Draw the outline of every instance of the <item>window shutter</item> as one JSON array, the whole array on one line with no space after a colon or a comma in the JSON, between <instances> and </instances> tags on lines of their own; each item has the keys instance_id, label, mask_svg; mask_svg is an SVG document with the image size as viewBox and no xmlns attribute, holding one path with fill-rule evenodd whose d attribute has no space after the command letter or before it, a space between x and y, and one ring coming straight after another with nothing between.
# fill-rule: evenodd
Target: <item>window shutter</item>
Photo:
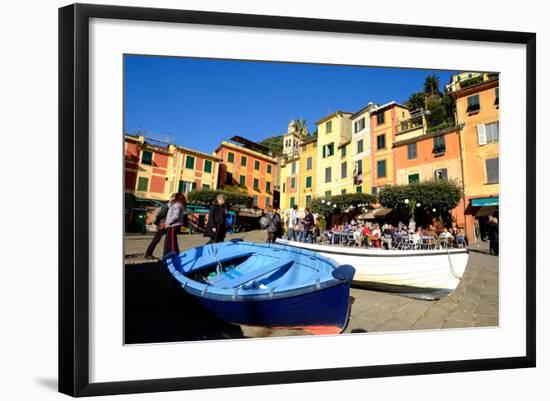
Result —
<instances>
[{"instance_id":1,"label":"window shutter","mask_svg":"<svg viewBox=\"0 0 550 401\"><path fill-rule=\"evenodd\" d=\"M486 145L487 142L486 135L485 125L483 124L479 124L477 125L478 143L480 145Z\"/></svg>"},{"instance_id":2,"label":"window shutter","mask_svg":"<svg viewBox=\"0 0 550 401\"><path fill-rule=\"evenodd\" d=\"M326 145L324 145L323 148L322 152L323 154L323 158L327 157L326 156Z\"/></svg>"}]
</instances>

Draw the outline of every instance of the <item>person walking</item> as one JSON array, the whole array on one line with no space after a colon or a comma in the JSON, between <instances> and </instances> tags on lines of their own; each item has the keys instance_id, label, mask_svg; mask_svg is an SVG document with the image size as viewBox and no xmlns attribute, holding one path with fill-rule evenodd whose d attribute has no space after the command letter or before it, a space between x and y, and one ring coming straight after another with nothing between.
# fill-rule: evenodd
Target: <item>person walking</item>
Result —
<instances>
[{"instance_id":1,"label":"person walking","mask_svg":"<svg viewBox=\"0 0 550 401\"><path fill-rule=\"evenodd\" d=\"M162 238L166 233L165 221L169 207L169 201L160 207L155 217L154 222L157 228L157 230L151 242L147 248L145 254L145 259L157 259L153 254L156 247Z\"/></svg>"},{"instance_id":2,"label":"person walking","mask_svg":"<svg viewBox=\"0 0 550 401\"><path fill-rule=\"evenodd\" d=\"M164 256L174 252L179 253L179 247L177 239L178 234L180 231L184 221L184 213L187 203L187 201L184 194L180 193L176 193L171 196L165 222L166 234L164 245Z\"/></svg>"},{"instance_id":3,"label":"person walking","mask_svg":"<svg viewBox=\"0 0 550 401\"><path fill-rule=\"evenodd\" d=\"M296 242L296 234L298 230L298 216L297 209L298 209L297 205L294 205L290 213L290 214L287 226L288 228L288 238L286 238L290 241L291 239Z\"/></svg>"},{"instance_id":4,"label":"person walking","mask_svg":"<svg viewBox=\"0 0 550 401\"><path fill-rule=\"evenodd\" d=\"M282 237L284 233L283 221L281 216L280 213L279 209L274 209L275 214L278 216L278 221L279 221L276 232L275 233L275 238L282 238Z\"/></svg>"},{"instance_id":5,"label":"person walking","mask_svg":"<svg viewBox=\"0 0 550 401\"><path fill-rule=\"evenodd\" d=\"M226 218L227 212L225 204L226 197L222 194L218 194L216 198L216 203L211 206L209 211L208 220L204 235L211 238L206 244L223 242L224 241L227 229L226 224Z\"/></svg>"},{"instance_id":6,"label":"person walking","mask_svg":"<svg viewBox=\"0 0 550 401\"><path fill-rule=\"evenodd\" d=\"M270 217L270 221L267 227L267 243L275 243L277 236L277 234L280 230L279 226L281 225L281 218L279 214L275 208L270 214L269 219Z\"/></svg>"},{"instance_id":7,"label":"person walking","mask_svg":"<svg viewBox=\"0 0 550 401\"><path fill-rule=\"evenodd\" d=\"M308 243L313 243L313 233L315 220L313 215L309 207L305 208L304 224L305 242Z\"/></svg>"},{"instance_id":8,"label":"person walking","mask_svg":"<svg viewBox=\"0 0 550 401\"><path fill-rule=\"evenodd\" d=\"M487 231L490 243L490 254L497 256L499 255L499 230L498 221L495 216L491 216L487 225Z\"/></svg>"}]
</instances>

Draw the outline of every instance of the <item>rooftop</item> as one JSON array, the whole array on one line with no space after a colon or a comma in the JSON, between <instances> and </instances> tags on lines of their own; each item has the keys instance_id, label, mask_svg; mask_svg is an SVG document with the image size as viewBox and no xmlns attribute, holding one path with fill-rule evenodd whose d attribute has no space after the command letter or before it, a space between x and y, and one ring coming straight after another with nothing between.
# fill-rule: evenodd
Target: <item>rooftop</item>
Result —
<instances>
[{"instance_id":1,"label":"rooftop","mask_svg":"<svg viewBox=\"0 0 550 401\"><path fill-rule=\"evenodd\" d=\"M317 125L321 124L322 123L339 115L350 115L350 116L354 113L345 111L338 110L322 118L315 123Z\"/></svg>"}]
</instances>

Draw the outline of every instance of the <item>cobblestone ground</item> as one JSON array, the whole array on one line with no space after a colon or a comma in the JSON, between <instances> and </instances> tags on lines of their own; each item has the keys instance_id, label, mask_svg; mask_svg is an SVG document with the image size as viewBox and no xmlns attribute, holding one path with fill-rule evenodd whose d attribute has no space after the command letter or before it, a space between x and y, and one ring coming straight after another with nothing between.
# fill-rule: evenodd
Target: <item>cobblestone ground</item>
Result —
<instances>
[{"instance_id":1,"label":"cobblestone ground","mask_svg":"<svg viewBox=\"0 0 550 401\"><path fill-rule=\"evenodd\" d=\"M138 235L128 234L125 239L126 264L125 269L126 343L135 343L175 341L292 335L303 335L303 331L276 330L229 324L218 320L177 286L172 278L160 264L143 259L143 254L152 237L151 235ZM465 274L460 285L452 294L437 301L418 300L390 293L371 291L358 288L351 288L351 314L345 333L369 332L498 326L499 306L498 258L490 255L484 248L476 248L471 251ZM181 235L179 239L180 250L206 243L206 238L199 235ZM228 238L242 238L248 241L265 242L265 232L255 231L228 236ZM161 256L163 241L157 247L155 254Z\"/></svg>"}]
</instances>

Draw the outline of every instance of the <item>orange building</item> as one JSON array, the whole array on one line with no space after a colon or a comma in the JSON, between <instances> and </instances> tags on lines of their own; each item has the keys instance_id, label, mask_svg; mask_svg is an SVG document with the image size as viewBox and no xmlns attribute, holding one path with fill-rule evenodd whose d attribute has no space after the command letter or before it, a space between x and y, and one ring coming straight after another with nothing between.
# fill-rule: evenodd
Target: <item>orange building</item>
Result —
<instances>
[{"instance_id":1,"label":"orange building","mask_svg":"<svg viewBox=\"0 0 550 401\"><path fill-rule=\"evenodd\" d=\"M372 193L377 193L379 189L387 185L391 185L396 183L396 172L394 164L393 149L393 143L396 137L397 126L400 122L410 118L410 114L408 108L393 101L384 105L371 109L371 171L372 177L371 181L372 189Z\"/></svg>"},{"instance_id":2,"label":"orange building","mask_svg":"<svg viewBox=\"0 0 550 401\"><path fill-rule=\"evenodd\" d=\"M227 141L223 141L216 150L215 154L221 161L219 177L219 187L224 188L231 187L240 188L253 198L253 204L263 209L273 207L273 201L274 187L276 176L277 159L268 154L268 150L264 147L260 145L240 137L233 137L232 141L239 141L235 143Z\"/></svg>"},{"instance_id":3,"label":"orange building","mask_svg":"<svg viewBox=\"0 0 550 401\"><path fill-rule=\"evenodd\" d=\"M458 124L464 126L461 135L462 152L464 168L464 187L466 207L465 211L467 231L470 241L478 241L485 238L485 227L489 215L498 215L499 195L499 83L498 74L489 74L485 73L468 81L463 80L457 90L451 93L456 103L456 119Z\"/></svg>"},{"instance_id":4,"label":"orange building","mask_svg":"<svg viewBox=\"0 0 550 401\"><path fill-rule=\"evenodd\" d=\"M168 199L170 194L170 180L174 156L176 149L174 145L157 145L153 143L147 142L143 136L139 136L125 135L125 191L141 198L160 200L164 201Z\"/></svg>"},{"instance_id":5,"label":"orange building","mask_svg":"<svg viewBox=\"0 0 550 401\"><path fill-rule=\"evenodd\" d=\"M462 173L460 143L460 127L457 126L429 133L426 132L424 115L413 117L419 124L408 124L409 130L398 130L394 144L394 154L396 174L396 184L400 185L429 180L433 179L438 180L453 180L462 186ZM451 214L459 227L464 228L464 214L463 199L458 206L452 210Z\"/></svg>"}]
</instances>

